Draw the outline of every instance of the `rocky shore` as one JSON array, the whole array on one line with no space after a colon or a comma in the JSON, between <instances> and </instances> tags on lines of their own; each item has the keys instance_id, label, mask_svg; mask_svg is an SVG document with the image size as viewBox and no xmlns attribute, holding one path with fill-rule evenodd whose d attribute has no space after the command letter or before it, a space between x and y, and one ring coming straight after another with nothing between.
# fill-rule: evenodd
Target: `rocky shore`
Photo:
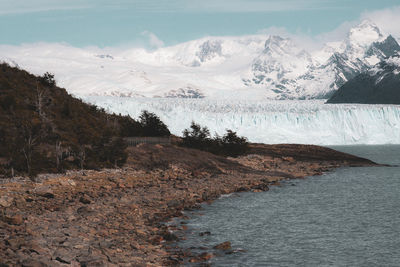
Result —
<instances>
[{"instance_id":1,"label":"rocky shore","mask_svg":"<svg viewBox=\"0 0 400 267\"><path fill-rule=\"evenodd\" d=\"M200 151L168 145L141 145L137 147L129 148L129 158L125 168L93 171L75 171L60 175L40 175L35 182L23 178L0 181L0 266L173 266L189 261L193 262L204 261L215 255L193 255L188 251L183 251L176 247L177 233L185 228L185 225L174 226L164 223L175 217L183 217L182 211L198 208L200 203L213 200L224 194L243 191L259 192L268 190L270 186L278 184L281 180L302 178L313 175L317 175L341 166L372 166L377 164L370 161L322 147L301 145L270 145L252 144L248 154L239 158L224 158ZM221 244L221 248L228 248L230 244Z\"/></svg>"}]
</instances>

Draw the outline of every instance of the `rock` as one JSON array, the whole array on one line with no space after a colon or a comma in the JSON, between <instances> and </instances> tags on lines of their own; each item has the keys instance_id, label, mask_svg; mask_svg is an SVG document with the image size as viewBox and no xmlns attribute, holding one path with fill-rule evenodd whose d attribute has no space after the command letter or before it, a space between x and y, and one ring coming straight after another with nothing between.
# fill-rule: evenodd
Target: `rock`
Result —
<instances>
[{"instance_id":1,"label":"rock","mask_svg":"<svg viewBox=\"0 0 400 267\"><path fill-rule=\"evenodd\" d=\"M181 202L179 200L173 199L175 200L170 200L172 201L167 202L167 206L171 208L177 207L181 205Z\"/></svg>"},{"instance_id":2,"label":"rock","mask_svg":"<svg viewBox=\"0 0 400 267\"><path fill-rule=\"evenodd\" d=\"M39 186L34 189L34 193L39 196L47 198L54 198L54 195L52 190L51 187L43 185L41 186Z\"/></svg>"},{"instance_id":3,"label":"rock","mask_svg":"<svg viewBox=\"0 0 400 267\"><path fill-rule=\"evenodd\" d=\"M247 192L249 189L247 187L241 186L242 187L238 187L235 191L236 192Z\"/></svg>"},{"instance_id":4,"label":"rock","mask_svg":"<svg viewBox=\"0 0 400 267\"><path fill-rule=\"evenodd\" d=\"M255 190L268 191L269 189L268 185L266 184L259 184L255 186L251 189Z\"/></svg>"},{"instance_id":5,"label":"rock","mask_svg":"<svg viewBox=\"0 0 400 267\"><path fill-rule=\"evenodd\" d=\"M16 237L17 238L14 238L6 240L6 244L13 250L15 251L16 250L20 249L21 246L25 244L25 242L24 238L20 238Z\"/></svg>"},{"instance_id":6,"label":"rock","mask_svg":"<svg viewBox=\"0 0 400 267\"><path fill-rule=\"evenodd\" d=\"M60 180L60 184L64 186L76 186L76 182L71 179L66 179L68 180Z\"/></svg>"},{"instance_id":7,"label":"rock","mask_svg":"<svg viewBox=\"0 0 400 267\"><path fill-rule=\"evenodd\" d=\"M151 243L157 245L161 243L164 239L162 236L156 236L150 240L153 242Z\"/></svg>"},{"instance_id":8,"label":"rock","mask_svg":"<svg viewBox=\"0 0 400 267\"><path fill-rule=\"evenodd\" d=\"M1 220L9 224L14 225L21 225L23 222L24 221L22 216L21 215L17 215L11 216L4 215L0 217Z\"/></svg>"},{"instance_id":9,"label":"rock","mask_svg":"<svg viewBox=\"0 0 400 267\"><path fill-rule=\"evenodd\" d=\"M184 260L180 257L175 255L171 256L169 256L168 259L172 266L176 265L180 265L178 264Z\"/></svg>"},{"instance_id":10,"label":"rock","mask_svg":"<svg viewBox=\"0 0 400 267\"><path fill-rule=\"evenodd\" d=\"M223 250L230 250L232 249L231 244L231 242L229 241L225 241L227 242L224 242L213 247L214 249Z\"/></svg>"},{"instance_id":11,"label":"rock","mask_svg":"<svg viewBox=\"0 0 400 267\"><path fill-rule=\"evenodd\" d=\"M167 232L163 234L163 236L164 240L169 241L176 241L180 239L174 234L170 232Z\"/></svg>"},{"instance_id":12,"label":"rock","mask_svg":"<svg viewBox=\"0 0 400 267\"><path fill-rule=\"evenodd\" d=\"M287 157L282 157L283 160L289 162L295 162L294 158L289 156Z\"/></svg>"},{"instance_id":13,"label":"rock","mask_svg":"<svg viewBox=\"0 0 400 267\"><path fill-rule=\"evenodd\" d=\"M92 201L85 196L81 196L83 197L80 197L79 201L84 204L90 204L91 202Z\"/></svg>"},{"instance_id":14,"label":"rock","mask_svg":"<svg viewBox=\"0 0 400 267\"><path fill-rule=\"evenodd\" d=\"M205 232L203 232L199 233L199 236L211 235L211 232L207 231Z\"/></svg>"},{"instance_id":15,"label":"rock","mask_svg":"<svg viewBox=\"0 0 400 267\"><path fill-rule=\"evenodd\" d=\"M105 259L102 259L98 257L86 257L88 258L80 259L79 258L79 262L81 266L92 267L99 266L110 266Z\"/></svg>"},{"instance_id":16,"label":"rock","mask_svg":"<svg viewBox=\"0 0 400 267\"><path fill-rule=\"evenodd\" d=\"M88 215L94 212L93 211L93 210L87 207L83 206L77 209L77 213L81 215Z\"/></svg>"},{"instance_id":17,"label":"rock","mask_svg":"<svg viewBox=\"0 0 400 267\"><path fill-rule=\"evenodd\" d=\"M68 264L72 263L70 262L65 260L59 257L56 257L55 260L61 263Z\"/></svg>"},{"instance_id":18,"label":"rock","mask_svg":"<svg viewBox=\"0 0 400 267\"><path fill-rule=\"evenodd\" d=\"M31 259L26 259L22 261L21 266L24 267L47 267L48 265L43 262L42 261L30 258Z\"/></svg>"},{"instance_id":19,"label":"rock","mask_svg":"<svg viewBox=\"0 0 400 267\"><path fill-rule=\"evenodd\" d=\"M75 258L73 253L69 249L61 247L57 249L56 250L53 255L52 259L53 259L61 263L67 264L71 264L71 263L74 259Z\"/></svg>"},{"instance_id":20,"label":"rock","mask_svg":"<svg viewBox=\"0 0 400 267\"><path fill-rule=\"evenodd\" d=\"M196 257L190 259L189 262L191 263L195 263L200 262L207 261L212 258L216 256L215 255L211 253L205 252Z\"/></svg>"},{"instance_id":21,"label":"rock","mask_svg":"<svg viewBox=\"0 0 400 267\"><path fill-rule=\"evenodd\" d=\"M10 207L12 204L14 199L11 197L7 196L3 196L1 197L0 198L0 206L5 207Z\"/></svg>"}]
</instances>

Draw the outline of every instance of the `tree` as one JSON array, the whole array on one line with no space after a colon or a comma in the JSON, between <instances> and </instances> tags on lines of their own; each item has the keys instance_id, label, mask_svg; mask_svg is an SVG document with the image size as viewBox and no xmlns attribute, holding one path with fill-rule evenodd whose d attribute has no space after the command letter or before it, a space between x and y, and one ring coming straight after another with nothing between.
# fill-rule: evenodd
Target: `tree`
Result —
<instances>
[{"instance_id":1,"label":"tree","mask_svg":"<svg viewBox=\"0 0 400 267\"><path fill-rule=\"evenodd\" d=\"M248 142L246 138L244 137L239 137L236 132L235 132L231 130L227 130L227 132L222 138L222 144L224 147L223 151L224 151L226 155L235 157L243 154L247 151L248 147Z\"/></svg>"},{"instance_id":2,"label":"tree","mask_svg":"<svg viewBox=\"0 0 400 267\"><path fill-rule=\"evenodd\" d=\"M248 146L248 140L244 137L239 137L236 132L228 129L226 133L222 138L216 134L213 138L210 135L210 130L206 127L202 127L194 122L192 122L190 128L183 131L182 146L203 150L214 154L226 156L230 156L235 157L243 154L247 152Z\"/></svg>"},{"instance_id":3,"label":"tree","mask_svg":"<svg viewBox=\"0 0 400 267\"><path fill-rule=\"evenodd\" d=\"M211 138L209 129L206 127L202 127L198 124L196 124L193 120L190 127L190 129L185 129L183 132L183 145L188 147L200 149L204 150L208 150L210 147Z\"/></svg>"},{"instance_id":4,"label":"tree","mask_svg":"<svg viewBox=\"0 0 400 267\"><path fill-rule=\"evenodd\" d=\"M42 75L44 76L39 77L39 80L45 85L50 86L48 87L52 87L56 86L56 82L54 78L54 74L52 74L48 72L47 72Z\"/></svg>"},{"instance_id":5,"label":"tree","mask_svg":"<svg viewBox=\"0 0 400 267\"><path fill-rule=\"evenodd\" d=\"M139 118L141 126L142 126L142 135L151 137L156 136L169 136L170 132L168 128L160 119L156 114L143 110Z\"/></svg>"},{"instance_id":6,"label":"tree","mask_svg":"<svg viewBox=\"0 0 400 267\"><path fill-rule=\"evenodd\" d=\"M21 146L21 151L25 159L26 167L27 172L30 177L34 175L32 167L33 167L33 155L37 146L40 142L40 139L44 137L44 133L43 133L40 121L34 117L26 116L28 117L21 117L16 119L16 126L18 130L18 139L20 139L15 141Z\"/></svg>"},{"instance_id":7,"label":"tree","mask_svg":"<svg viewBox=\"0 0 400 267\"><path fill-rule=\"evenodd\" d=\"M128 115L129 116L123 116L119 115L121 116L116 117L120 136L124 137L141 136L142 134L142 127L141 123L133 119Z\"/></svg>"}]
</instances>

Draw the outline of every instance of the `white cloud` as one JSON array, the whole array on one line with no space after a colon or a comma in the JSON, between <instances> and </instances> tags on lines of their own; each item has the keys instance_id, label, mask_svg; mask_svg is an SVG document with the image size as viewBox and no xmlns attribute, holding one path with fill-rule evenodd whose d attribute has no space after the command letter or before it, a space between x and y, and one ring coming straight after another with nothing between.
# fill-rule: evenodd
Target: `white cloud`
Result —
<instances>
[{"instance_id":1,"label":"white cloud","mask_svg":"<svg viewBox=\"0 0 400 267\"><path fill-rule=\"evenodd\" d=\"M399 6L388 9L385 9L376 11L364 12L361 16L362 19L369 19L377 24L378 27L382 29L385 33L390 34L398 38L400 38L400 6Z\"/></svg>"},{"instance_id":2,"label":"white cloud","mask_svg":"<svg viewBox=\"0 0 400 267\"><path fill-rule=\"evenodd\" d=\"M288 37L294 40L298 44L308 50L313 50L318 49L328 42L336 42L345 39L350 29L358 25L362 21L367 19L373 22L379 27L383 34L392 34L400 43L400 6L399 6L388 9L383 9L381 10L364 12L359 18L352 21L346 21L330 32L327 32L314 36L308 33L299 31L294 33L289 32L286 28L280 27L271 27L260 31L259 33L279 35L284 37Z\"/></svg>"},{"instance_id":3,"label":"white cloud","mask_svg":"<svg viewBox=\"0 0 400 267\"><path fill-rule=\"evenodd\" d=\"M154 33L148 31L144 31L143 33L142 31L142 35L148 38L148 44L149 44L151 48L160 48L164 46L164 42L157 37Z\"/></svg>"}]
</instances>

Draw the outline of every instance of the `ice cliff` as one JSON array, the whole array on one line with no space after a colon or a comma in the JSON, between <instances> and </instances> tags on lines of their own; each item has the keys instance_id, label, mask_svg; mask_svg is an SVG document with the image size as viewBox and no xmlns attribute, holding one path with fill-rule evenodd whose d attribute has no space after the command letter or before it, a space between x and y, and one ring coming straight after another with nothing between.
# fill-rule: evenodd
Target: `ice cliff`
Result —
<instances>
[{"instance_id":1,"label":"ice cliff","mask_svg":"<svg viewBox=\"0 0 400 267\"><path fill-rule=\"evenodd\" d=\"M400 144L400 106L388 105L323 104L323 101L316 100L308 101L255 101L195 99L164 99L101 97L85 97L85 100L98 105L116 113L128 114L136 118L142 110L148 110L157 114L168 126L173 134L181 135L183 130L189 127L190 123L194 121L208 127L212 133L223 134L226 129L231 129L247 137L251 142L274 143L295 143L329 145L378 144Z\"/></svg>"}]
</instances>

